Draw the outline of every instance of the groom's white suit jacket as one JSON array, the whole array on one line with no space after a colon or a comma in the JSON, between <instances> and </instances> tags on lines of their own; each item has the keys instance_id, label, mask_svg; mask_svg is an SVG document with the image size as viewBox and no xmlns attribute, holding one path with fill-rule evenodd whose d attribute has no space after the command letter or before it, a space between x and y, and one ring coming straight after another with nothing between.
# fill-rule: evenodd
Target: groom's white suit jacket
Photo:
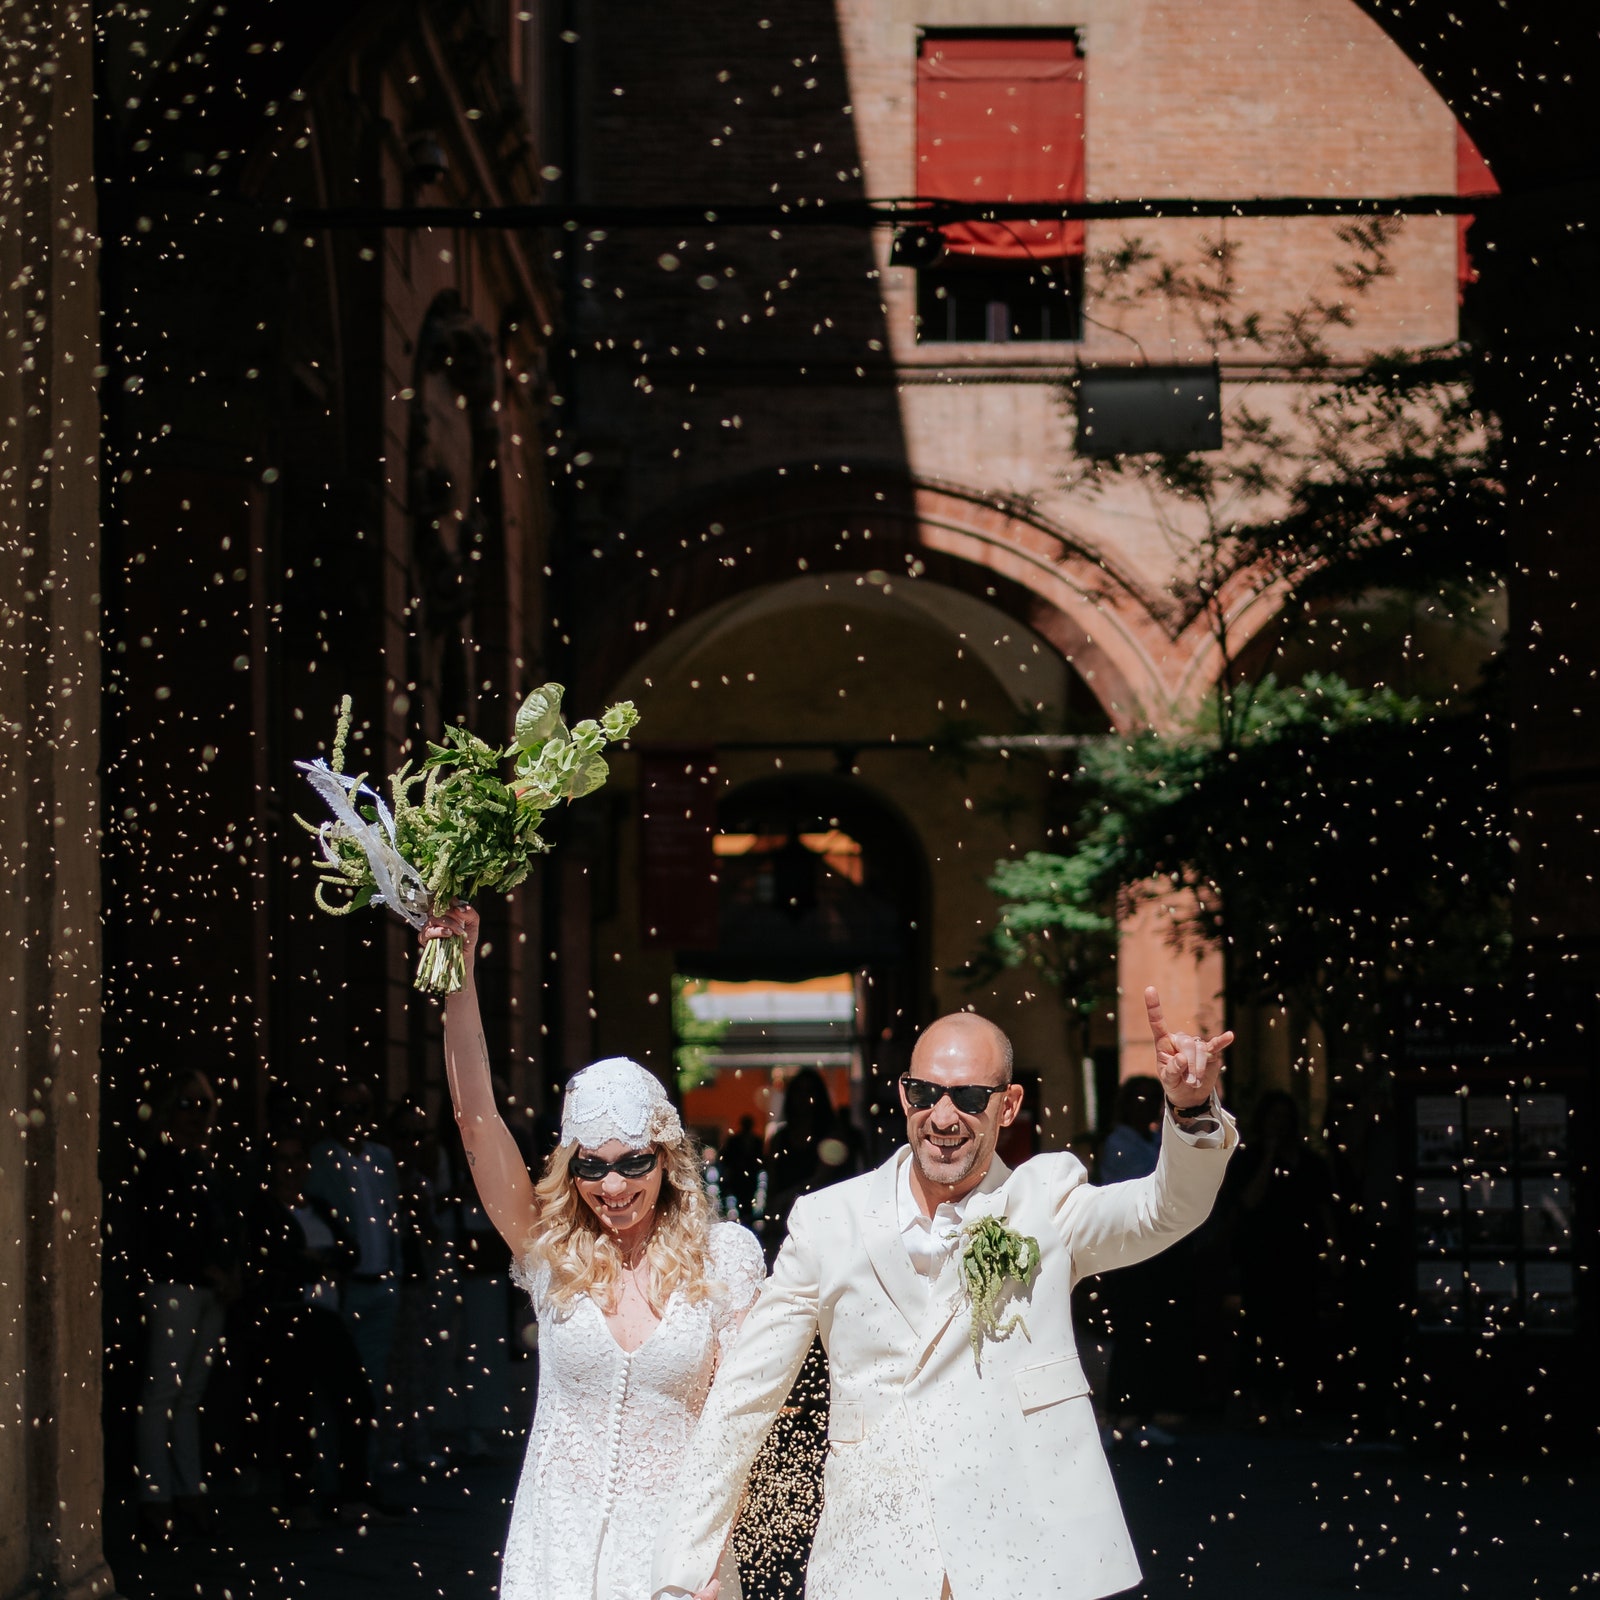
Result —
<instances>
[{"instance_id":1,"label":"groom's white suit jacket","mask_svg":"<svg viewBox=\"0 0 1600 1600\"><path fill-rule=\"evenodd\" d=\"M694 1590L712 1577L753 1459L818 1331L828 1352L831 1390L823 1509L808 1568L807 1600L937 1600L947 1576L953 1600L1093 1600L1137 1584L1140 1573L1102 1447L1071 1321L1069 1295L1077 1279L1149 1257L1203 1222L1212 1206L1237 1134L1226 1114L1221 1135L1199 1143L1166 1121L1157 1169L1144 1179L1097 1187L1071 1154L1041 1154L1012 1171L997 1160L966 1207L966 1221L993 1214L1039 1243L1043 1260L1030 1292L1006 1302L1027 1324L974 1358L956 1251L933 1284L915 1272L897 1221L896 1188L904 1146L880 1169L797 1200L774 1271L717 1375L659 1538L651 1588Z\"/></svg>"}]
</instances>

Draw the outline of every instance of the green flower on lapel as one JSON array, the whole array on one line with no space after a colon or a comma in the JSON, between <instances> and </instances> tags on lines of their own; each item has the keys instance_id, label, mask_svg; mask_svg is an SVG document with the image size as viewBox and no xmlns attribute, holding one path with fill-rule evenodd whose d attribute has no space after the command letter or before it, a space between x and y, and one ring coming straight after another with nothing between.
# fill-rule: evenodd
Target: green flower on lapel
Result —
<instances>
[{"instance_id":1,"label":"green flower on lapel","mask_svg":"<svg viewBox=\"0 0 1600 1600\"><path fill-rule=\"evenodd\" d=\"M1019 1326L1026 1336L1028 1331L1019 1312L1002 1321L996 1311L1007 1284L1013 1282L1027 1290L1039 1268L1042 1255L1036 1238L1019 1235L997 1216L983 1216L966 1223L962 1230L964 1246L961 1258L962 1279L971 1308L971 1343L975 1358L981 1359L982 1339L1004 1340Z\"/></svg>"}]
</instances>

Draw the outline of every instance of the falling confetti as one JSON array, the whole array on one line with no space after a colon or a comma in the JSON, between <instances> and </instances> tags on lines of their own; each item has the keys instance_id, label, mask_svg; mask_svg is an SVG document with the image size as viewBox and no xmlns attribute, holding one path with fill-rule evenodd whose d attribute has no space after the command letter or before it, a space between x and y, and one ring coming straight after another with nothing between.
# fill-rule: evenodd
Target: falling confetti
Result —
<instances>
[{"instance_id":1,"label":"falling confetti","mask_svg":"<svg viewBox=\"0 0 1600 1600\"><path fill-rule=\"evenodd\" d=\"M904 1136L894 1083L928 1020L968 1006L1006 1024L1025 1097L1003 1159L1071 1149L1108 1180L1149 1145L1137 996L1155 980L1187 1024L1236 1031L1223 1097L1247 1132L1212 1220L1147 1276L1107 1274L1075 1290L1079 1339L1150 1594L1568 1595L1594 1589L1593 1149L1596 632L1594 628L1596 33L1582 9L1320 0L1310 7L986 8L915 27L886 0L798 0L768 15L696 4L299 6L0 0L0 550L11 1084L1 1146L5 1509L0 1591L227 1597L492 1594L537 1388L540 1332L481 1209L447 1100L437 1008L408 992L412 936L392 919L315 916L301 775L350 692L349 772L415 765L454 728L505 749L527 693L560 678L579 717L631 696L647 718L602 793L548 824L557 849L484 911L482 1020L508 1128L537 1171L570 1072L607 1053L643 1059L681 1099L717 1200L774 1249L796 1195L879 1164ZM755 1467L735 1541L747 1596L799 1596L822 1492L830 1380L818 1346Z\"/></svg>"}]
</instances>

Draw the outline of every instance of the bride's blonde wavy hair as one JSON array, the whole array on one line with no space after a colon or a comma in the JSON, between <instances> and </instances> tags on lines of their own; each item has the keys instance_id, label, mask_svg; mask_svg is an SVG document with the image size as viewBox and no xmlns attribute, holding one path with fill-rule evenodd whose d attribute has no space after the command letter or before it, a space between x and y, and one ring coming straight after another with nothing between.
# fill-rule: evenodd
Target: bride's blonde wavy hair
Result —
<instances>
[{"instance_id":1,"label":"bride's blonde wavy hair","mask_svg":"<svg viewBox=\"0 0 1600 1600\"><path fill-rule=\"evenodd\" d=\"M606 1311L614 1308L624 1266L620 1250L580 1193L569 1169L579 1147L576 1142L559 1147L550 1157L544 1174L535 1189L539 1215L530 1237L530 1247L549 1266L549 1299L563 1312L585 1293ZM703 1301L713 1294L709 1242L710 1212L694 1143L686 1137L673 1144L655 1144L663 1175L654 1223L645 1252L651 1268L647 1293L651 1307L659 1316L674 1292L682 1291L690 1301Z\"/></svg>"}]
</instances>

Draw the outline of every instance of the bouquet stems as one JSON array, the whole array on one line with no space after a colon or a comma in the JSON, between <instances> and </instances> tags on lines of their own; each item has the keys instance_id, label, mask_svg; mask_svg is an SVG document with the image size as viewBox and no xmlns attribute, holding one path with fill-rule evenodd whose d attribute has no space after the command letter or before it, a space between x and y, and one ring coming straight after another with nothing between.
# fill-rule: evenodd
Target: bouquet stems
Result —
<instances>
[{"instance_id":1,"label":"bouquet stems","mask_svg":"<svg viewBox=\"0 0 1600 1600\"><path fill-rule=\"evenodd\" d=\"M465 978L465 962L464 939L458 935L428 940L419 957L414 986L418 991L428 994L443 996L456 992L463 986Z\"/></svg>"}]
</instances>

